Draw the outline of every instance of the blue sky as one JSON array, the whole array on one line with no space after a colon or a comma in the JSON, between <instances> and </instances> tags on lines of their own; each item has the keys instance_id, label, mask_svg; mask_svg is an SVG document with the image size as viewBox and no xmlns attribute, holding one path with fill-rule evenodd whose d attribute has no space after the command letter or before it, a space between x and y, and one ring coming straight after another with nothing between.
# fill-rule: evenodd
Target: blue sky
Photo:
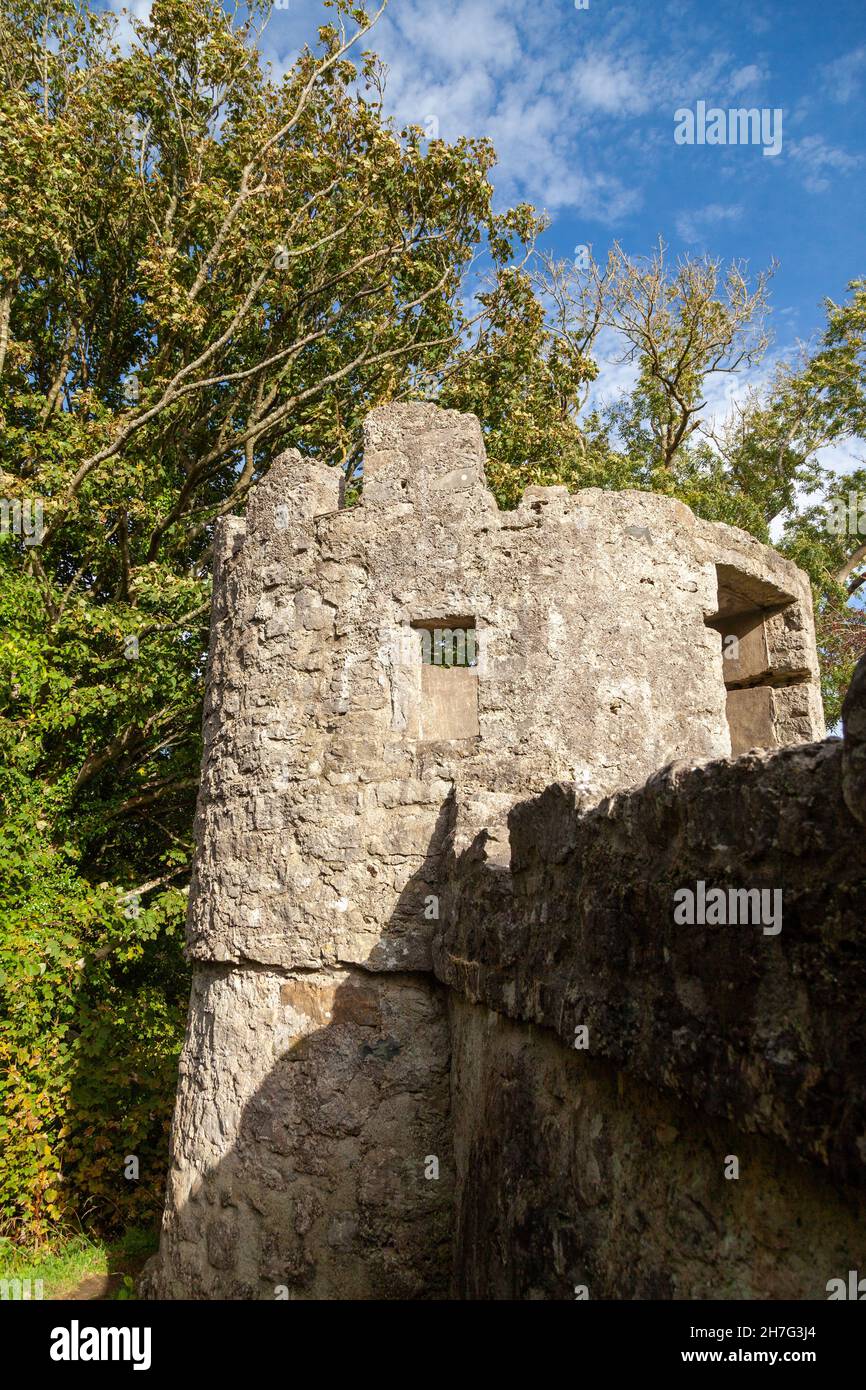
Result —
<instances>
[{"instance_id":1,"label":"blue sky","mask_svg":"<svg viewBox=\"0 0 866 1390\"><path fill-rule=\"evenodd\" d=\"M866 9L865 0L771 0L758 4L743 0L675 0L651 4L633 0L591 0L584 11L568 0L529 4L516 0L391 0L368 42L388 64L387 105L400 122L437 123L440 136L487 135L494 141L500 161L494 177L500 204L526 198L551 216L545 245L564 258L586 243L601 260L614 238L633 254L647 253L660 233L673 251L746 259L754 271L779 261L772 289L774 346L756 381L768 375L776 356L815 339L823 323L822 297L844 298L846 282L866 272ZM782 148L776 157L765 156L760 145L677 145L674 112L699 102L724 109L747 107L782 109ZM278 69L288 63L324 13L314 0L289 0L288 9L275 9L262 45ZM612 351L600 377L608 395L627 384L629 374ZM747 383L719 380L717 408ZM846 447L832 461L843 468L857 457Z\"/></svg>"},{"instance_id":2,"label":"blue sky","mask_svg":"<svg viewBox=\"0 0 866 1390\"><path fill-rule=\"evenodd\" d=\"M401 123L437 124L441 137L490 136L500 158L494 177L499 205L526 199L551 216L544 244L561 257L572 257L578 245L590 245L599 260L615 238L632 254L647 253L660 233L673 251L745 259L754 271L780 261L772 288L774 347L753 381L768 376L776 356L815 339L823 324L822 297L844 298L846 282L866 271L866 0L735 0L592 0L580 11L573 0L392 0L367 42L389 65L386 106ZM782 148L776 157L766 157L760 145L677 145L674 112L700 101L719 108L754 107L782 111ZM275 8L261 42L276 70L285 68L327 15L319 0L288 0L286 8ZM609 396L628 384L630 371L604 343L600 393ZM714 410L747 385L720 377ZM831 461L842 468L854 464L858 451L845 447ZM132 9L146 14L149 0L133 0Z\"/></svg>"},{"instance_id":3,"label":"blue sky","mask_svg":"<svg viewBox=\"0 0 866 1390\"><path fill-rule=\"evenodd\" d=\"M866 270L866 5L863 0L778 0L757 4L744 0L677 0L652 4L631 0L590 0L588 10L576 10L573 0L527 4L517 0L391 0L369 43L389 64L388 103L397 118L425 123L434 116L444 139L466 134L490 136L501 159L495 177L500 202L528 198L553 219L546 243L564 257L586 242L600 255L615 238L633 253L647 251L660 232L674 249L746 258L755 269L780 260L773 291L777 335L784 341L812 335L822 323L821 298L841 298L847 281ZM674 144L674 111L700 100L717 107L781 108L783 143L778 157L765 157L760 146L686 146ZM275 10L263 40L265 49L281 67L315 27L322 8L306 0L290 0L288 10Z\"/></svg>"}]
</instances>

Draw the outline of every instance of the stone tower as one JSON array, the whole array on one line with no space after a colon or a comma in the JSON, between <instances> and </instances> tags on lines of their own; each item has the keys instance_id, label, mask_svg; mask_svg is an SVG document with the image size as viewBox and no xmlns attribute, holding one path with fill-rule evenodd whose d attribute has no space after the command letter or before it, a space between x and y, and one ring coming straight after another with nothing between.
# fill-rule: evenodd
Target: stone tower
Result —
<instances>
[{"instance_id":1,"label":"stone tower","mask_svg":"<svg viewBox=\"0 0 866 1390\"><path fill-rule=\"evenodd\" d=\"M188 932L195 977L180 1077L161 1249L144 1279L150 1296L255 1298L438 1297L449 1292L454 1223L453 1076L447 990L432 970L445 860L483 836L485 861L508 869L508 812L555 782L570 784L584 811L672 762L709 760L821 738L823 731L810 593L805 576L781 556L733 527L702 522L677 500L649 493L529 487L516 511L501 511L485 485L483 441L477 419L422 404L380 407L366 420L363 499L341 507L338 473L290 453L280 456L251 496L246 520L223 520L217 538L203 761Z\"/></svg>"}]
</instances>

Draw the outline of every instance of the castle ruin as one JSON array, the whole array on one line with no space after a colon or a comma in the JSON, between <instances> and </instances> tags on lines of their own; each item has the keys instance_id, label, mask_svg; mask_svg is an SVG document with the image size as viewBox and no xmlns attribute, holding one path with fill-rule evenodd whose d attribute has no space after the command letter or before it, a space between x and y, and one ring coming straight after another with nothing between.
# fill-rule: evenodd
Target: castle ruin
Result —
<instances>
[{"instance_id":1,"label":"castle ruin","mask_svg":"<svg viewBox=\"0 0 866 1390\"><path fill-rule=\"evenodd\" d=\"M168 1298L822 1298L827 1280L865 1263L866 1078L863 831L866 795L861 749L824 736L809 582L793 564L740 530L699 520L682 502L654 493L528 487L517 510L501 512L485 483L483 438L476 418L417 404L384 406L367 417L361 502L342 506L339 471L284 453L251 494L246 520L225 518L217 533L203 765L187 938L195 972L180 1075L161 1247L142 1280L146 1296ZM783 894L783 927L673 921L673 893L696 885Z\"/></svg>"}]
</instances>

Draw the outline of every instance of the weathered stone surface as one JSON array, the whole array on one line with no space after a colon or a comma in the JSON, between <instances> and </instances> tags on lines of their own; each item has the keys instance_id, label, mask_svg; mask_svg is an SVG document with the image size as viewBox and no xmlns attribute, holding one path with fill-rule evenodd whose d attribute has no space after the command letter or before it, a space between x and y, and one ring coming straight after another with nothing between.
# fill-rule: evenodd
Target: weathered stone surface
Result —
<instances>
[{"instance_id":1,"label":"weathered stone surface","mask_svg":"<svg viewBox=\"0 0 866 1390\"><path fill-rule=\"evenodd\" d=\"M736 603L764 606L773 621L768 664L800 682L772 693L785 703L773 743L822 735L809 591L796 567L741 532L700 522L679 501L644 493L530 489L517 512L500 513L484 485L483 446L477 420L426 406L400 406L374 411L368 420L363 503L340 511L337 476L294 455L282 456L252 495L246 523L224 523L218 549L196 870L190 913L190 944L194 958L309 968L336 960L396 969L429 968L429 924L398 897L410 878L423 888L436 865L438 815L449 788L488 791L508 804L559 779L576 780L590 799L640 781L672 758L717 756L730 752L724 668L718 632L705 624L718 609L720 586L738 584ZM479 644L476 672L422 666L417 622L474 623ZM444 684L454 685L450 719Z\"/></svg>"},{"instance_id":2,"label":"weathered stone surface","mask_svg":"<svg viewBox=\"0 0 866 1390\"><path fill-rule=\"evenodd\" d=\"M500 512L484 483L484 448L477 420L423 404L374 410L366 423L363 502L345 510L336 473L293 454L282 455L251 495L246 522L231 518L219 527L188 945L196 970L181 1071L162 1245L143 1282L149 1296L253 1298L437 1297L449 1287L451 1224L497 1232L490 1260L509 1247L508 1223L535 1223L544 1249L559 1188L537 1165L561 1160L549 1133L572 1085L596 1087L602 1109L614 1064L658 1087L646 1106L667 1134L677 1104L702 1107L705 1127L729 1120L778 1144L849 1173L857 1108L842 1097L818 1105L845 1056L802 1009L823 1009L836 977L806 989L797 971L824 960L814 942L824 935L859 959L847 915L825 922L826 878L838 862L791 757L812 758L824 794L840 803L838 754L779 752L668 775L603 805L675 759L699 763L731 754L728 694L766 701L760 741L774 747L823 735L810 591L801 571L741 531L700 521L677 500L648 493L529 488L516 512ZM773 837L802 842L803 868L823 876L813 903L803 882L792 960L774 940L773 974L753 939L725 953L709 938L703 945L730 991L702 979L698 938L669 966L653 933L662 885L685 864L731 875L777 868ZM577 1265L555 1260L546 1283L533 1260L501 1278L474 1260L461 1234L455 1264L464 1293L556 1297ZM664 1276L661 1235L636 1285L676 1297L697 1287L707 1245ZM540 1148L511 1135L515 1107L488 1094L509 1067L518 1029L526 1124L543 1126ZM595 1027L592 1079L578 1077L559 1040L579 1005ZM445 669L423 661L425 633L458 632L471 662ZM598 1179L625 1202L638 1170L612 1148ZM488 1212L471 1155L500 1170L509 1199ZM663 1066L648 1061L658 1006L679 1029ZM806 1179L760 1225L768 1240L790 1203L825 1211ZM597 1283L613 1290L625 1259L596 1235ZM724 809L725 843L712 845L698 825L716 799ZM790 1079L776 1054L789 1046L774 989L793 1007ZM642 1120L627 1116L611 1143L633 1144ZM715 1201L709 1169L695 1176L695 1201ZM585 882L591 924L574 953ZM499 1011L488 1049L480 1001ZM848 1248L833 1212L826 1250ZM786 1286L769 1259L761 1287ZM707 1077L688 1079L697 1057L707 1059ZM743 1040L767 1045L743 1063ZM577 1147L596 1141L592 1122Z\"/></svg>"},{"instance_id":3,"label":"weathered stone surface","mask_svg":"<svg viewBox=\"0 0 866 1390\"><path fill-rule=\"evenodd\" d=\"M713 1114L732 1118L745 1130L778 1136L795 1154L808 1155L846 1182L866 1183L866 864L861 853L862 830L841 799L842 744L834 741L690 767L676 764L654 776L644 787L616 795L581 816L571 788L557 786L511 813L511 874L485 860L483 834L453 867L443 902L443 932L434 945L434 964L441 979L468 997L509 1016L545 1025L570 1046L580 1025L588 1027L588 1050ZM721 925L677 923L675 893L703 887L779 893L780 920Z\"/></svg>"},{"instance_id":4,"label":"weathered stone surface","mask_svg":"<svg viewBox=\"0 0 866 1390\"><path fill-rule=\"evenodd\" d=\"M452 1113L455 1147L457 1207L453 1296L466 1299L574 1299L582 1285L590 1299L826 1299L826 1282L866 1262L866 1199L834 1183L824 1168L801 1163L790 1149L713 1118L609 1063L565 1047L551 1031L512 1020L452 993L450 1007L453 1054ZM739 1178L728 1181L725 1172L729 1157L739 1158Z\"/></svg>"},{"instance_id":5,"label":"weathered stone surface","mask_svg":"<svg viewBox=\"0 0 866 1390\"><path fill-rule=\"evenodd\" d=\"M450 1274L452 1171L449 1101L449 1043L443 991L427 974L414 977L349 969L296 973L217 966L196 971L172 1140L166 1213L160 1256L146 1273L142 1292L153 1297L264 1299L408 1298L445 1296ZM439 1158L438 1181L424 1176L427 1158Z\"/></svg>"},{"instance_id":6,"label":"weathered stone surface","mask_svg":"<svg viewBox=\"0 0 866 1390\"><path fill-rule=\"evenodd\" d=\"M849 811L861 824L866 825L866 657L862 657L857 666L843 706L842 715L844 738L843 766L842 775L845 801Z\"/></svg>"},{"instance_id":7,"label":"weathered stone surface","mask_svg":"<svg viewBox=\"0 0 866 1390\"><path fill-rule=\"evenodd\" d=\"M693 767L677 765L581 814L571 787L552 787L510 814L511 860L488 856L484 834L444 865L443 930L434 942L434 968L451 989L452 1101L457 1196L454 1290L459 1297L569 1298L583 1284L592 1298L825 1298L828 1281L866 1263L866 878L857 808L863 768L857 765L866 683L857 678L846 701L846 744L835 740ZM779 890L781 917L714 925L676 921L676 893L700 880L709 888ZM739 1163L737 1180L725 1176L732 1157Z\"/></svg>"}]
</instances>

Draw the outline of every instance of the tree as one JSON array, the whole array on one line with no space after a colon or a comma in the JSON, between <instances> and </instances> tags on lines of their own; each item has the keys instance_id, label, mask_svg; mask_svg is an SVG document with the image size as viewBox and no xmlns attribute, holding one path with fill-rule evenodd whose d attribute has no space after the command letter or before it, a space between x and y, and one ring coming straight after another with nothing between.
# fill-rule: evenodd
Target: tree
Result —
<instances>
[{"instance_id":1,"label":"tree","mask_svg":"<svg viewBox=\"0 0 866 1390\"><path fill-rule=\"evenodd\" d=\"M827 323L819 350L810 358L802 375L803 385L815 400L829 439L866 438L866 278L853 280L848 286L850 300L841 306L829 299L825 300Z\"/></svg>"},{"instance_id":2,"label":"tree","mask_svg":"<svg viewBox=\"0 0 866 1390\"><path fill-rule=\"evenodd\" d=\"M113 40L113 17L73 0L7 0L0 23L0 190L5 212L0 230L0 488L12 519L0 544L0 724L4 886L0 891L0 1054L2 1121L14 1161L0 1187L1 1214L37 1234L87 1201L104 1224L144 1212L159 1198L159 1178L133 1195L121 1172L130 1151L153 1169L164 1146L187 984L178 946L190 863L213 528L218 516L242 510L249 488L290 445L353 473L359 457L361 419L373 405L414 389L483 347L515 247L522 252L538 225L528 207L493 214L489 142L425 140L419 128L397 131L382 113L380 65L360 48L376 17L336 0L333 19L280 82L263 71L256 45L259 5L228 14L217 0L157 0L124 55ZM477 314L464 306L465 281L481 257L494 278L493 290ZM37 545L13 519L41 508L45 526Z\"/></svg>"},{"instance_id":3,"label":"tree","mask_svg":"<svg viewBox=\"0 0 866 1390\"><path fill-rule=\"evenodd\" d=\"M821 462L821 452L829 445L861 438L866 424L866 297L863 280L849 285L851 299L840 307L826 300L827 324L815 351L801 350L799 363L781 362L765 392L750 391L742 403L736 404L715 440L727 472L741 491L759 507L767 524L773 520L781 530L778 546L808 573L812 579L825 708L830 725L835 723L856 662L866 648L866 616L859 594L866 577L866 471L860 468L842 478Z\"/></svg>"},{"instance_id":4,"label":"tree","mask_svg":"<svg viewBox=\"0 0 866 1390\"><path fill-rule=\"evenodd\" d=\"M765 390L750 389L733 400L726 419L717 425L707 418L708 385L713 375L742 373L760 362L770 341L765 324L770 271L750 283L743 268L711 258L683 258L671 265L662 242L649 258L631 258L615 243L604 269L543 261L535 276L538 300L547 309L530 357L551 356L549 343L561 340L575 350L567 435L548 451L544 479L586 487L588 477L601 486L646 488L676 496L705 518L739 526L766 543L781 530L780 547L812 576L826 711L834 723L854 664L866 646L866 616L856 596L866 578L866 500L861 473L840 480L820 462L823 447L862 436L866 419L866 281L854 281L846 304L827 303L828 322L817 351L802 353L800 364L780 363ZM603 413L581 416L580 390L596 376L591 354L602 326L623 342L623 357L639 368L635 387ZM848 515L852 497L862 498L864 526L831 527L828 519L841 504ZM547 416L560 420L552 391ZM510 494L519 492L518 481L511 479ZM520 481L530 481L523 464Z\"/></svg>"},{"instance_id":5,"label":"tree","mask_svg":"<svg viewBox=\"0 0 866 1390\"><path fill-rule=\"evenodd\" d=\"M764 356L769 340L764 321L770 272L761 273L752 287L742 266L732 262L724 271L720 259L683 257L673 268L669 263L663 241L649 258L631 258L616 244L612 256L611 288L613 305L612 323L625 342L625 359L638 363L638 382L619 421L632 450L640 451L650 474L672 472L677 456L700 429L706 382L714 373L733 374L754 366Z\"/></svg>"},{"instance_id":6,"label":"tree","mask_svg":"<svg viewBox=\"0 0 866 1390\"><path fill-rule=\"evenodd\" d=\"M381 401L422 397L479 414L488 444L490 481L503 505L514 505L527 482L658 489L766 539L770 520L786 518L785 547L814 577L832 698L862 635L856 601L866 562L857 537L828 534L819 509L797 510L802 489L836 487L814 458L820 442L862 435L864 407L864 281L846 306L832 306L820 350L745 403L713 437L705 421L707 378L753 365L765 349L766 278L712 261L632 260L616 245L603 266L561 265L533 251L542 222L528 206L493 212L490 142L428 140L418 126L398 131L383 113L383 69L362 47L376 18L345 0L332 0L333 20L279 82L262 68L256 40L267 7L256 1L229 14L217 0L156 0L125 54L115 44L113 17L78 0L5 0L0 22L0 470L0 1139L8 1161L0 1175L0 1219L18 1234L38 1238L76 1211L104 1228L152 1216L159 1197L188 979L179 948L189 873L214 522L237 512L275 455L291 446L360 478L362 417ZM589 406L601 330L617 331L639 371L635 392L607 414ZM124 1181L124 1157L140 1158L141 1186Z\"/></svg>"}]
</instances>

